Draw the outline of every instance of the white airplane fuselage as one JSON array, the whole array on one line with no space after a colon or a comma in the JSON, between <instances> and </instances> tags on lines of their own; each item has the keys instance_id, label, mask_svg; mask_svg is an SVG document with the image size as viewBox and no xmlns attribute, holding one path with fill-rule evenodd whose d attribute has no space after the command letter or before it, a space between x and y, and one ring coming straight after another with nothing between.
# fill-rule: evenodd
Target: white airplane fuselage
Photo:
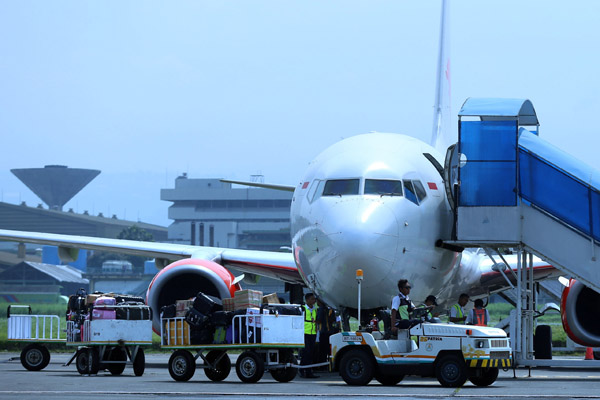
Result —
<instances>
[{"instance_id":1,"label":"white airplane fuselage","mask_svg":"<svg viewBox=\"0 0 600 400\"><path fill-rule=\"evenodd\" d=\"M310 165L302 181L295 191L291 211L292 245L298 270L309 288L331 306L356 308L358 298L356 270L360 268L364 271L361 300L363 309L372 309L389 306L392 297L398 293L397 281L402 278L408 279L414 286L410 297L420 302L429 294L455 294L451 287L461 280L459 274L460 254L434 246L437 240L450 238L453 220L440 174L433 165L423 154L428 152L443 164L442 156L431 146L417 139L401 134L371 133L355 136L338 142L321 153ZM421 181L427 195L420 201L411 201L405 187L403 193L373 193L373 181ZM347 193L324 192L325 184L318 181L343 180L358 180L358 187L351 185Z\"/></svg>"}]
</instances>

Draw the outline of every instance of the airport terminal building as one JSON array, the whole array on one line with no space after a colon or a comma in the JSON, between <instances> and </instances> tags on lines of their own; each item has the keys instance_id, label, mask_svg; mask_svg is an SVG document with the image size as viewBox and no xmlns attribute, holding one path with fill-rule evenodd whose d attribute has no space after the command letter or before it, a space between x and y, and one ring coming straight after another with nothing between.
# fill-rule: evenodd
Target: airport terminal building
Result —
<instances>
[{"instance_id":1,"label":"airport terminal building","mask_svg":"<svg viewBox=\"0 0 600 400\"><path fill-rule=\"evenodd\" d=\"M161 200L174 202L169 208L168 215L173 222L168 228L168 241L173 243L232 248L278 251L284 246L290 246L290 208L293 192L254 188L235 188L229 183L224 183L217 179L189 179L185 174L175 179L175 189L161 189Z\"/></svg>"}]
</instances>

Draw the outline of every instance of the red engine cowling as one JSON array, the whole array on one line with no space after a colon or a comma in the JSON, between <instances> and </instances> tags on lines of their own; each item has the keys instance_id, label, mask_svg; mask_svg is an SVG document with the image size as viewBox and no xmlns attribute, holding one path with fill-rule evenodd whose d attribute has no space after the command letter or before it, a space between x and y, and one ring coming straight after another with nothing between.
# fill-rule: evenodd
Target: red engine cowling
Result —
<instances>
[{"instance_id":1,"label":"red engine cowling","mask_svg":"<svg viewBox=\"0 0 600 400\"><path fill-rule=\"evenodd\" d=\"M183 259L169 265L160 271L153 279L148 288L147 295L147 303L153 311L153 330L160 335L160 311L163 306L176 303L175 301L194 297L200 291L206 294L220 298L226 298L233 297L235 291L241 289L240 284L233 284L234 276L222 266L212 261L199 259Z\"/></svg>"},{"instance_id":2,"label":"red engine cowling","mask_svg":"<svg viewBox=\"0 0 600 400\"><path fill-rule=\"evenodd\" d=\"M582 283L572 279L568 287L563 290L561 301L561 317L564 330L572 340L581 345L591 347L596 347L600 346L600 294Z\"/></svg>"}]
</instances>

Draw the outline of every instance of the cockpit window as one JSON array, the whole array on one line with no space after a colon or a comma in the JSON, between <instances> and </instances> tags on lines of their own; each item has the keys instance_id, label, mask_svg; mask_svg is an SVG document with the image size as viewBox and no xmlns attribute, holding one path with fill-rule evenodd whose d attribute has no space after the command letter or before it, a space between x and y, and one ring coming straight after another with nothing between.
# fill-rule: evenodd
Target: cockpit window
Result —
<instances>
[{"instance_id":1,"label":"cockpit window","mask_svg":"<svg viewBox=\"0 0 600 400\"><path fill-rule=\"evenodd\" d=\"M413 180L413 184L420 204L421 203L422 203L426 196L427 195L424 187L421 181L415 180Z\"/></svg>"},{"instance_id":2,"label":"cockpit window","mask_svg":"<svg viewBox=\"0 0 600 400\"><path fill-rule=\"evenodd\" d=\"M404 187L405 191L405 197L410 201L417 205L419 204L415 190L411 180L403 180Z\"/></svg>"},{"instance_id":3,"label":"cockpit window","mask_svg":"<svg viewBox=\"0 0 600 400\"><path fill-rule=\"evenodd\" d=\"M364 195L371 194L386 196L403 196L402 182L397 180L380 180L366 179L365 184Z\"/></svg>"},{"instance_id":4,"label":"cockpit window","mask_svg":"<svg viewBox=\"0 0 600 400\"><path fill-rule=\"evenodd\" d=\"M343 180L330 180L326 181L323 192L322 196L331 196L354 195L359 195L359 179L345 179Z\"/></svg>"}]
</instances>

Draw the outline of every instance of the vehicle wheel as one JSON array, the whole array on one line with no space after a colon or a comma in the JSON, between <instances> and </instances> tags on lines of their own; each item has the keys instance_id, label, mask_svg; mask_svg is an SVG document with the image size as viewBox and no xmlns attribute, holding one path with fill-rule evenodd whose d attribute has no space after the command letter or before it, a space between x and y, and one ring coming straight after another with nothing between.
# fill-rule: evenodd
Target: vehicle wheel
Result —
<instances>
[{"instance_id":1,"label":"vehicle wheel","mask_svg":"<svg viewBox=\"0 0 600 400\"><path fill-rule=\"evenodd\" d=\"M271 375L276 381L284 383L289 382L294 379L297 373L296 368L290 367L285 368L281 368L271 369L269 371ZM280 363L285 364L289 363L296 364L297 362L295 357L292 351L288 350L280 350L279 359Z\"/></svg>"},{"instance_id":2,"label":"vehicle wheel","mask_svg":"<svg viewBox=\"0 0 600 400\"><path fill-rule=\"evenodd\" d=\"M214 361L223 354L222 358L218 361L214 368L205 368L204 371L206 376L211 380L217 382L222 381L227 378L230 373L231 369L231 362L229 357L224 351L220 350L212 350L205 357L210 364L214 364Z\"/></svg>"},{"instance_id":3,"label":"vehicle wheel","mask_svg":"<svg viewBox=\"0 0 600 400\"><path fill-rule=\"evenodd\" d=\"M484 369L482 368L479 372L478 376L472 376L468 378L470 382L477 386L489 386L495 382L499 374L499 368L490 368Z\"/></svg>"},{"instance_id":4,"label":"vehicle wheel","mask_svg":"<svg viewBox=\"0 0 600 400\"><path fill-rule=\"evenodd\" d=\"M374 361L367 352L359 349L351 349L342 358L340 362L340 374L345 382L350 385L358 386L367 385L372 380L374 373Z\"/></svg>"},{"instance_id":5,"label":"vehicle wheel","mask_svg":"<svg viewBox=\"0 0 600 400\"><path fill-rule=\"evenodd\" d=\"M83 375L92 374L97 374L99 370L100 363L98 350L95 348L84 348L77 351L76 366L78 372ZM87 369L89 364L89 370Z\"/></svg>"},{"instance_id":6,"label":"vehicle wheel","mask_svg":"<svg viewBox=\"0 0 600 400\"><path fill-rule=\"evenodd\" d=\"M375 375L375 379L380 383L385 386L394 386L398 383L404 379L404 375L385 375L380 373L376 373Z\"/></svg>"},{"instance_id":7,"label":"vehicle wheel","mask_svg":"<svg viewBox=\"0 0 600 400\"><path fill-rule=\"evenodd\" d=\"M177 381L188 381L194 375L196 367L196 362L193 356L189 351L185 350L176 350L170 357L168 366L169 372L172 378Z\"/></svg>"},{"instance_id":8,"label":"vehicle wheel","mask_svg":"<svg viewBox=\"0 0 600 400\"><path fill-rule=\"evenodd\" d=\"M109 352L108 357L108 361L119 361L119 363L110 363L106 364L107 368L112 375L121 375L126 367L127 355L124 349L120 347L113 347Z\"/></svg>"},{"instance_id":9,"label":"vehicle wheel","mask_svg":"<svg viewBox=\"0 0 600 400\"><path fill-rule=\"evenodd\" d=\"M50 358L50 354L46 347L38 344L33 343L26 346L22 351L20 357L21 362L24 368L30 371L38 371L43 369L49 364Z\"/></svg>"},{"instance_id":10,"label":"vehicle wheel","mask_svg":"<svg viewBox=\"0 0 600 400\"><path fill-rule=\"evenodd\" d=\"M236 371L237 375L241 381L248 383L254 383L260 380L264 373L264 363L260 356L256 352L250 351L244 351L238 358L236 365Z\"/></svg>"},{"instance_id":11,"label":"vehicle wheel","mask_svg":"<svg viewBox=\"0 0 600 400\"><path fill-rule=\"evenodd\" d=\"M145 356L144 352L142 348L138 348L138 350L135 358L133 361L133 369L135 376L141 376L144 374L145 368Z\"/></svg>"},{"instance_id":12,"label":"vehicle wheel","mask_svg":"<svg viewBox=\"0 0 600 400\"><path fill-rule=\"evenodd\" d=\"M449 354L441 357L436 363L435 372L436 372L436 376L441 385L445 387L460 387L467 381L467 369L463 358L453 354Z\"/></svg>"}]
</instances>

